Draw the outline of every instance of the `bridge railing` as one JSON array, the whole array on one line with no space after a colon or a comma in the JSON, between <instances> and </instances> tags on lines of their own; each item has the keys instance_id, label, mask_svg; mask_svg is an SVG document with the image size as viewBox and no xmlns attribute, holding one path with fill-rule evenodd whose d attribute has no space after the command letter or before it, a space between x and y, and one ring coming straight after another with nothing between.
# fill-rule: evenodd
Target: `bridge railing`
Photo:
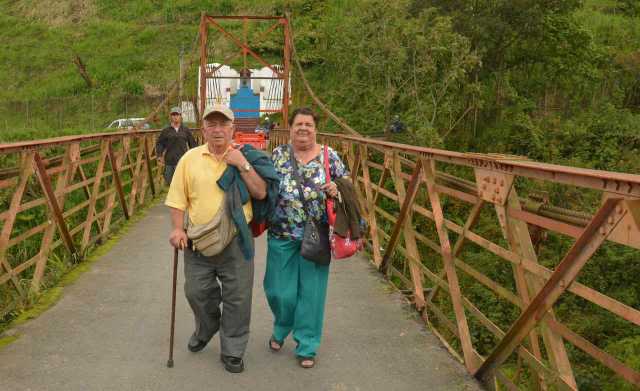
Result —
<instances>
[{"instance_id":1,"label":"bridge railing","mask_svg":"<svg viewBox=\"0 0 640 391\"><path fill-rule=\"evenodd\" d=\"M637 263L640 246L640 176L539 163L521 157L462 153L412 146L345 135L321 134L319 139L337 149L348 164L369 224L369 247L374 264L392 280L405 289L429 326L474 375L488 385L502 384L508 389L524 388L574 390L595 362L614 373L622 384L640 386L640 373L606 350L601 341L591 341L566 325L578 318L596 321L604 317L615 317L613 324L633 331L626 334L638 336L640 313L637 301L611 296L588 285L577 275L582 272L608 282L601 286L615 286L616 273L608 268L607 253L632 252ZM271 132L271 148L288 142L288 132Z\"/></svg>"},{"instance_id":2,"label":"bridge railing","mask_svg":"<svg viewBox=\"0 0 640 391\"><path fill-rule=\"evenodd\" d=\"M75 259L81 258L89 247L107 236L115 225L130 217L141 204L158 192L163 184L155 155L155 141L159 130L108 133L65 137L0 145L0 310L3 315L32 292L37 292L45 281L46 269L51 261L70 254Z\"/></svg>"}]
</instances>

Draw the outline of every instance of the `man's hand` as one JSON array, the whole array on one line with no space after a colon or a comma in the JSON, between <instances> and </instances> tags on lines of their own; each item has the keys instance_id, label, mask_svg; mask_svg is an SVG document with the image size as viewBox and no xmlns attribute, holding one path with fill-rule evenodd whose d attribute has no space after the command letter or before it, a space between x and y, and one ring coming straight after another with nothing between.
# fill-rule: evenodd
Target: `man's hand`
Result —
<instances>
[{"instance_id":1,"label":"man's hand","mask_svg":"<svg viewBox=\"0 0 640 391\"><path fill-rule=\"evenodd\" d=\"M241 169L245 166L248 162L240 150L242 146L234 143L230 147L226 153L224 157L224 161L229 165L235 166L236 168Z\"/></svg>"},{"instance_id":2,"label":"man's hand","mask_svg":"<svg viewBox=\"0 0 640 391\"><path fill-rule=\"evenodd\" d=\"M174 247L179 249L182 250L186 247L187 241L188 239L186 233L183 229L173 229L169 237L170 244Z\"/></svg>"}]
</instances>

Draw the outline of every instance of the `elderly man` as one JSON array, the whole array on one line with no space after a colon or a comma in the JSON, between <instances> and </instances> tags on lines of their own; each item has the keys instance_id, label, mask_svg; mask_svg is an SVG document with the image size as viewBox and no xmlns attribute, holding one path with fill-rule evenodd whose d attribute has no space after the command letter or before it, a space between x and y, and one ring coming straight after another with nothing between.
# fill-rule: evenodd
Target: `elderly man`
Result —
<instances>
[{"instance_id":1,"label":"elderly man","mask_svg":"<svg viewBox=\"0 0 640 391\"><path fill-rule=\"evenodd\" d=\"M185 293L195 317L195 330L188 343L188 349L193 353L203 349L216 332L220 332L221 358L227 371L235 373L244 371L243 357L248 341L252 298L254 242L247 222L261 223L265 221L275 208L279 183L278 177L270 157L248 145L242 147L232 143L234 114L230 109L221 104L205 108L203 115L203 133L205 144L190 150L178 162L165 204L169 206L173 228L169 238L171 245L184 250ZM213 251L210 242L224 243ZM188 212L187 233L184 229L185 211ZM194 231L205 232L203 236L193 235ZM212 240L200 240L209 235ZM215 220L223 222L216 225Z\"/></svg>"},{"instance_id":2,"label":"elderly man","mask_svg":"<svg viewBox=\"0 0 640 391\"><path fill-rule=\"evenodd\" d=\"M156 155L163 160L165 165L164 174L165 184L170 185L177 163L186 151L197 146L197 144L190 130L182 124L182 110L178 107L172 107L170 115L170 125L163 129L158 139L156 147Z\"/></svg>"}]
</instances>

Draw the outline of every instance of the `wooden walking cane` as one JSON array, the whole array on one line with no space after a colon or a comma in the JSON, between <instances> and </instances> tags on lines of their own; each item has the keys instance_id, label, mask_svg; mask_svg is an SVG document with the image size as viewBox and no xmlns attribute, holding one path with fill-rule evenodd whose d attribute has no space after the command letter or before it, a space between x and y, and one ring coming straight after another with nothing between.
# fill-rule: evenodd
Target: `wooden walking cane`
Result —
<instances>
[{"instance_id":1,"label":"wooden walking cane","mask_svg":"<svg viewBox=\"0 0 640 391\"><path fill-rule=\"evenodd\" d=\"M173 354L174 340L175 318L176 296L177 275L178 257L179 248L174 248L173 265L172 288L172 294L171 317L170 340L170 345L169 358L167 362L167 367L172 369L173 365Z\"/></svg>"}]
</instances>

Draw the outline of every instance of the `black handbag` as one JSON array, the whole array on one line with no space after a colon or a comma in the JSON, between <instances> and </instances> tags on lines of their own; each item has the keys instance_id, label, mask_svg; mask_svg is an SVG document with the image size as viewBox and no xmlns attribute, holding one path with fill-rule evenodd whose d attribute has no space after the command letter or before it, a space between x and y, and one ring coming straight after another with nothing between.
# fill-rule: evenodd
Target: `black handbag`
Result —
<instances>
[{"instance_id":1,"label":"black handbag","mask_svg":"<svg viewBox=\"0 0 640 391\"><path fill-rule=\"evenodd\" d=\"M329 225L311 218L307 218L304 230L300 253L303 257L315 263L323 265L328 265L331 260L331 252L329 236ZM308 217L307 206L307 202L305 200L303 190L303 179L298 172L298 166L293 152L293 148L289 145L290 155L290 159L292 167L293 175L298 186L298 189L305 213Z\"/></svg>"}]
</instances>

